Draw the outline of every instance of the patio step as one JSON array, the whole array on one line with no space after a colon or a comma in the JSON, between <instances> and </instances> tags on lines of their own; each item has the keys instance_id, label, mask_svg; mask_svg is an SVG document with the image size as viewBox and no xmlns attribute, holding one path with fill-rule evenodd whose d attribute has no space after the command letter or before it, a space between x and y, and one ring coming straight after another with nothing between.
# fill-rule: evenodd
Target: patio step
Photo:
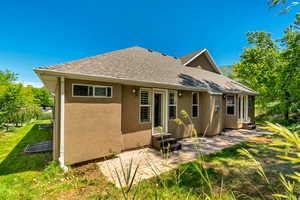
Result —
<instances>
[{"instance_id":1,"label":"patio step","mask_svg":"<svg viewBox=\"0 0 300 200\"><path fill-rule=\"evenodd\" d=\"M251 122L247 123L243 123L243 129L247 129L251 130L256 128L256 124L254 123L249 123Z\"/></svg>"},{"instance_id":2,"label":"patio step","mask_svg":"<svg viewBox=\"0 0 300 200\"><path fill-rule=\"evenodd\" d=\"M157 150L165 152L169 152L181 149L181 144L177 142L177 139L171 136L173 135L169 133L162 133L164 134L160 134L154 135L152 137L152 147Z\"/></svg>"},{"instance_id":3,"label":"patio step","mask_svg":"<svg viewBox=\"0 0 300 200\"><path fill-rule=\"evenodd\" d=\"M158 134L154 134L153 133L152 138L156 139L160 139L164 138L164 139L172 137L172 134L170 133L156 133Z\"/></svg>"},{"instance_id":4,"label":"patio step","mask_svg":"<svg viewBox=\"0 0 300 200\"><path fill-rule=\"evenodd\" d=\"M164 152L162 153L164 153L176 151L181 149L182 145L181 147L181 143L173 143L175 144L171 144L170 146L167 146L160 149Z\"/></svg>"},{"instance_id":5,"label":"patio step","mask_svg":"<svg viewBox=\"0 0 300 200\"><path fill-rule=\"evenodd\" d=\"M175 138L169 137L170 138L157 139L153 140L153 144L152 142L153 147L157 148L155 149L160 149L161 147L165 147L169 145L177 143L177 140Z\"/></svg>"}]
</instances>

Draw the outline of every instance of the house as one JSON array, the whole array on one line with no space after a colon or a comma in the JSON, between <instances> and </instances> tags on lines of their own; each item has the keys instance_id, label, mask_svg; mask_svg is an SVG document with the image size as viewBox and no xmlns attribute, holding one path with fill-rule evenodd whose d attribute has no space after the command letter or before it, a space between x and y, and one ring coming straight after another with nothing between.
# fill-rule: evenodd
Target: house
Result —
<instances>
[{"instance_id":1,"label":"house","mask_svg":"<svg viewBox=\"0 0 300 200\"><path fill-rule=\"evenodd\" d=\"M192 125L179 126L175 123L175 119L180 117L180 110L186 110L191 117L196 131L210 137L219 134L225 128L231 128L235 129L245 127L250 123L254 123L254 100L257 93L239 83L224 76L214 62L208 51L204 49L178 58L140 47L133 47L61 64L33 69L50 91L55 94L54 128L53 135L53 158L60 161L63 166L103 157L126 150L145 146L150 144L152 135L158 132L158 126L165 133L170 133L177 138L187 137Z\"/></svg>"}]
</instances>

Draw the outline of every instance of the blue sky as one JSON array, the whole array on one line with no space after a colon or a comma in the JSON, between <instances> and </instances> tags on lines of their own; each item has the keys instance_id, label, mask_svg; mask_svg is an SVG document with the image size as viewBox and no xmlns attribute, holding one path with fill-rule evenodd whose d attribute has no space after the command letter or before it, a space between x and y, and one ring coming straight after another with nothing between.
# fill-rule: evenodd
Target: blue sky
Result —
<instances>
[{"instance_id":1,"label":"blue sky","mask_svg":"<svg viewBox=\"0 0 300 200\"><path fill-rule=\"evenodd\" d=\"M8 69L18 73L20 81L36 85L40 83L38 78L33 72L31 68L60 63L91 56L136 45L152 49L169 55L178 56L187 54L202 48L207 48L210 52L219 66L231 64L238 61L242 48L247 46L245 32L265 30L273 33L274 38L281 37L284 29L294 21L294 17L300 6L296 7L286 15L278 15L279 8L273 9L268 8L267 0L253 0L249 1L241 0L217 0L213 1L195 0L132 0L120 1L106 0L56 1L38 0L16 1L1 1L0 14L0 69Z\"/></svg>"}]
</instances>

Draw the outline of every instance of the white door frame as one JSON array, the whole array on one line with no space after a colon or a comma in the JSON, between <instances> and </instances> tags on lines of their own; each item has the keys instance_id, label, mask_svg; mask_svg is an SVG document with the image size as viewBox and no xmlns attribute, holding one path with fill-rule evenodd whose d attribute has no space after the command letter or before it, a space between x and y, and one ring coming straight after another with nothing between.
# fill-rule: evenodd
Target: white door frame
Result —
<instances>
[{"instance_id":1,"label":"white door frame","mask_svg":"<svg viewBox=\"0 0 300 200\"><path fill-rule=\"evenodd\" d=\"M154 125L154 121L155 103L154 105L155 98L155 94L157 93L162 94L162 133L167 133L168 131L168 90L166 89L158 89L154 88L152 94L152 106L152 134L156 134L157 132L156 133Z\"/></svg>"},{"instance_id":2,"label":"white door frame","mask_svg":"<svg viewBox=\"0 0 300 200\"><path fill-rule=\"evenodd\" d=\"M247 122L249 121L248 112L248 105L249 107L248 100L248 95L238 95L239 109L238 108L239 112L238 115L238 119L240 123ZM240 102L239 100L240 98L241 100Z\"/></svg>"}]
</instances>

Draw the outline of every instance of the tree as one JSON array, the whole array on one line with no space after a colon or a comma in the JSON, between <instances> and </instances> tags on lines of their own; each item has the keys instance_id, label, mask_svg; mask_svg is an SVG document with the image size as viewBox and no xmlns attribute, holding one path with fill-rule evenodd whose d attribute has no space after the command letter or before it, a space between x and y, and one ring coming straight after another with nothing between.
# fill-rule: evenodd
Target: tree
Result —
<instances>
[{"instance_id":1,"label":"tree","mask_svg":"<svg viewBox=\"0 0 300 200\"><path fill-rule=\"evenodd\" d=\"M8 70L0 70L0 85L6 85L12 83L12 82L17 80L17 74L12 72Z\"/></svg>"},{"instance_id":2,"label":"tree","mask_svg":"<svg viewBox=\"0 0 300 200\"><path fill-rule=\"evenodd\" d=\"M273 7L277 6L281 4L285 4L289 3L289 5L282 10L281 9L281 13L287 13L289 11L294 7L298 5L300 5L300 0L291 0L293 1L285 0L268 0L270 4L271 7Z\"/></svg>"},{"instance_id":3,"label":"tree","mask_svg":"<svg viewBox=\"0 0 300 200\"><path fill-rule=\"evenodd\" d=\"M32 92L37 104L42 107L52 107L53 105L53 100L51 95L46 88L32 88Z\"/></svg>"},{"instance_id":4,"label":"tree","mask_svg":"<svg viewBox=\"0 0 300 200\"><path fill-rule=\"evenodd\" d=\"M257 99L258 104L265 106L268 102L278 101L280 107L284 114L285 119L289 119L289 111L299 108L299 90L300 68L299 57L300 52L299 19L299 14L295 23L285 31L285 35L282 39L275 41L272 40L270 33L262 32L251 32L247 33L248 38L249 48L245 48L243 51L240 62L235 64L233 70L236 77L240 79L241 82L258 91L260 95ZM280 42L281 48L279 46L276 42Z\"/></svg>"},{"instance_id":5,"label":"tree","mask_svg":"<svg viewBox=\"0 0 300 200\"><path fill-rule=\"evenodd\" d=\"M281 79L281 83L280 87L287 91L286 96L285 102L286 110L288 110L288 107L291 107L291 110L294 111L300 108L300 96L299 92L300 82L300 28L300 14L296 14L296 21L289 27L285 30L284 38L280 39L281 45L284 49L282 51L280 55L282 59L285 64L281 69ZM288 119L288 116L284 117ZM288 115L288 112L285 114Z\"/></svg>"},{"instance_id":6,"label":"tree","mask_svg":"<svg viewBox=\"0 0 300 200\"><path fill-rule=\"evenodd\" d=\"M241 82L258 91L260 95L257 99L257 103L264 105L269 102L274 100L274 94L277 90L273 87L276 76L276 69L279 62L278 54L279 50L278 46L272 41L270 33L262 32L247 32L248 39L248 43L252 46L251 47L244 49L240 59L239 63L234 64L233 68L234 76Z\"/></svg>"},{"instance_id":7,"label":"tree","mask_svg":"<svg viewBox=\"0 0 300 200\"><path fill-rule=\"evenodd\" d=\"M11 84L6 87L5 91L1 94L0 99L0 123L4 124L5 125L8 131L9 125L13 124L17 126L21 124L34 118L37 118L41 111L39 107L32 103L31 99L26 96L26 92L24 92L24 88L23 88L22 84Z\"/></svg>"},{"instance_id":8,"label":"tree","mask_svg":"<svg viewBox=\"0 0 300 200\"><path fill-rule=\"evenodd\" d=\"M6 89L3 95L1 96L0 100L0 104L1 120L3 124L4 122L7 129L7 131L9 127L9 123L15 123L16 121L16 113L18 113L21 109L21 108L25 106L25 102L23 97L22 99L21 93L22 85L18 84L19 85L9 85Z\"/></svg>"}]
</instances>

